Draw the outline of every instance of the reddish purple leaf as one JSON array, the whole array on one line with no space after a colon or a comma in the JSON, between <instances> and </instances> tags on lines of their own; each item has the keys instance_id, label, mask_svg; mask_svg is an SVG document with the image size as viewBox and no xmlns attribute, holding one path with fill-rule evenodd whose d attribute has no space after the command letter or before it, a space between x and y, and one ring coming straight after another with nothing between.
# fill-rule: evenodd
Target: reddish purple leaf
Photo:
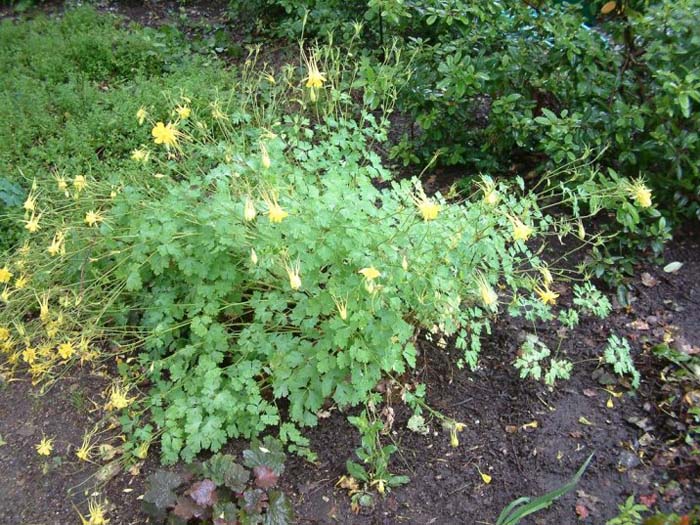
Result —
<instances>
[{"instance_id":1,"label":"reddish purple leaf","mask_svg":"<svg viewBox=\"0 0 700 525\"><path fill-rule=\"evenodd\" d=\"M216 491L216 486L214 482L208 479L205 479L192 485L192 486L187 492L198 505L205 507L211 507L217 502L218 498Z\"/></svg>"},{"instance_id":2,"label":"reddish purple leaf","mask_svg":"<svg viewBox=\"0 0 700 525\"><path fill-rule=\"evenodd\" d=\"M279 476L272 469L268 467L263 465L258 466L254 467L253 471L255 478L255 485L260 488L266 489L276 486Z\"/></svg>"}]
</instances>

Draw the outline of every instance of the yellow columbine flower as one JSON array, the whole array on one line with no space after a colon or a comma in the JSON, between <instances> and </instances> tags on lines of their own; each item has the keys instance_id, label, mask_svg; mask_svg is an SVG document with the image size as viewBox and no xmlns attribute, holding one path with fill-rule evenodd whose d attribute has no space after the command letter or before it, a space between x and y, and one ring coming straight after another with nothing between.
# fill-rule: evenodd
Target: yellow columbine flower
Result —
<instances>
[{"instance_id":1,"label":"yellow columbine flower","mask_svg":"<svg viewBox=\"0 0 700 525\"><path fill-rule=\"evenodd\" d=\"M244 220L247 222L253 221L255 219L257 214L254 203L250 197L247 197L244 207Z\"/></svg>"},{"instance_id":2,"label":"yellow columbine flower","mask_svg":"<svg viewBox=\"0 0 700 525\"><path fill-rule=\"evenodd\" d=\"M60 357L64 360L70 359L75 352L74 346L69 342L59 345L58 349L58 353Z\"/></svg>"},{"instance_id":3,"label":"yellow columbine flower","mask_svg":"<svg viewBox=\"0 0 700 525\"><path fill-rule=\"evenodd\" d=\"M0 268L0 283L9 283L12 277L13 277L13 273L10 272L7 266L2 267L4 268Z\"/></svg>"},{"instance_id":4,"label":"yellow columbine flower","mask_svg":"<svg viewBox=\"0 0 700 525\"><path fill-rule=\"evenodd\" d=\"M91 499L88 503L88 517L87 519L80 514L81 525L106 525L110 522L105 516L106 511L104 504Z\"/></svg>"},{"instance_id":5,"label":"yellow columbine flower","mask_svg":"<svg viewBox=\"0 0 700 525\"><path fill-rule=\"evenodd\" d=\"M66 181L64 177L58 174L55 178L57 185L58 190L64 192L66 191L68 186Z\"/></svg>"},{"instance_id":6,"label":"yellow columbine flower","mask_svg":"<svg viewBox=\"0 0 700 525\"><path fill-rule=\"evenodd\" d=\"M377 269L372 266L370 267L362 268L357 272L363 275L367 281L371 281L381 276L381 274Z\"/></svg>"},{"instance_id":7,"label":"yellow columbine flower","mask_svg":"<svg viewBox=\"0 0 700 525\"><path fill-rule=\"evenodd\" d=\"M488 283L483 275L478 275L476 279L477 284L482 301L485 306L490 307L497 304L498 300L498 296L489 283Z\"/></svg>"},{"instance_id":8,"label":"yellow columbine flower","mask_svg":"<svg viewBox=\"0 0 700 525\"><path fill-rule=\"evenodd\" d=\"M91 442L93 437L95 433L95 429L88 431L84 434L83 439L81 446L75 453L79 460L84 461L90 461L94 447L94 446Z\"/></svg>"},{"instance_id":9,"label":"yellow columbine flower","mask_svg":"<svg viewBox=\"0 0 700 525\"><path fill-rule=\"evenodd\" d=\"M45 437L43 437L39 444L35 445L36 450L39 455L48 456L50 455L53 449L53 439L48 439Z\"/></svg>"},{"instance_id":10,"label":"yellow columbine flower","mask_svg":"<svg viewBox=\"0 0 700 525\"><path fill-rule=\"evenodd\" d=\"M527 241L534 231L532 227L523 223L519 218L515 217L508 217L511 223L513 228L513 239L516 241Z\"/></svg>"},{"instance_id":11,"label":"yellow columbine flower","mask_svg":"<svg viewBox=\"0 0 700 525\"><path fill-rule=\"evenodd\" d=\"M543 266L539 268L539 271L542 275L545 286L549 286L553 281L553 279L550 271L547 266Z\"/></svg>"},{"instance_id":12,"label":"yellow columbine flower","mask_svg":"<svg viewBox=\"0 0 700 525\"><path fill-rule=\"evenodd\" d=\"M99 211L97 212L90 210L85 215L84 221L89 227L95 226L99 223L104 221L104 217Z\"/></svg>"},{"instance_id":13,"label":"yellow columbine flower","mask_svg":"<svg viewBox=\"0 0 700 525\"><path fill-rule=\"evenodd\" d=\"M265 169L269 169L271 165L271 161L270 158L269 153L266 146L263 142L260 142L261 157L261 161L262 165Z\"/></svg>"},{"instance_id":14,"label":"yellow columbine flower","mask_svg":"<svg viewBox=\"0 0 700 525\"><path fill-rule=\"evenodd\" d=\"M25 221L25 227L30 233L34 233L42 228L39 224L42 214L40 214L37 217L33 211L30 219Z\"/></svg>"},{"instance_id":15,"label":"yellow columbine flower","mask_svg":"<svg viewBox=\"0 0 700 525\"><path fill-rule=\"evenodd\" d=\"M0 342L3 342L9 340L10 336L10 330L4 327L0 327Z\"/></svg>"},{"instance_id":16,"label":"yellow columbine flower","mask_svg":"<svg viewBox=\"0 0 700 525\"><path fill-rule=\"evenodd\" d=\"M251 249L250 258L251 262L253 265L257 265L258 261L258 257L254 249L252 247Z\"/></svg>"},{"instance_id":17,"label":"yellow columbine flower","mask_svg":"<svg viewBox=\"0 0 700 525\"><path fill-rule=\"evenodd\" d=\"M578 223L578 236L580 240L584 240L586 235L586 232L583 224L581 220L579 218Z\"/></svg>"},{"instance_id":18,"label":"yellow columbine flower","mask_svg":"<svg viewBox=\"0 0 700 525\"><path fill-rule=\"evenodd\" d=\"M293 290L297 290L301 288L300 267L300 263L298 259L296 262L285 267L289 278L290 286Z\"/></svg>"},{"instance_id":19,"label":"yellow columbine flower","mask_svg":"<svg viewBox=\"0 0 700 525\"><path fill-rule=\"evenodd\" d=\"M326 80L325 74L319 70L315 56L312 56L307 62L307 67L308 73L304 80L306 81L306 87L313 89L318 88L322 88L324 83Z\"/></svg>"},{"instance_id":20,"label":"yellow columbine flower","mask_svg":"<svg viewBox=\"0 0 700 525\"><path fill-rule=\"evenodd\" d=\"M439 204L435 203L432 199L427 198L426 196L422 196L421 200L415 199L415 203L421 215L425 221L433 220L437 218L441 208Z\"/></svg>"},{"instance_id":21,"label":"yellow columbine flower","mask_svg":"<svg viewBox=\"0 0 700 525\"><path fill-rule=\"evenodd\" d=\"M52 241L47 250L51 256L55 256L59 254L65 254L64 239L65 241L65 232L57 232L54 236Z\"/></svg>"},{"instance_id":22,"label":"yellow columbine flower","mask_svg":"<svg viewBox=\"0 0 700 525\"><path fill-rule=\"evenodd\" d=\"M131 159L135 161L145 163L149 161L150 155L149 151L142 148L139 148L132 151L131 155Z\"/></svg>"},{"instance_id":23,"label":"yellow columbine flower","mask_svg":"<svg viewBox=\"0 0 700 525\"><path fill-rule=\"evenodd\" d=\"M553 291L552 291L546 284L544 288L539 287L535 287L535 291L538 295L540 299L544 304L548 304L552 305L556 304L556 300L559 296L559 294Z\"/></svg>"},{"instance_id":24,"label":"yellow columbine flower","mask_svg":"<svg viewBox=\"0 0 700 525\"><path fill-rule=\"evenodd\" d=\"M280 223L290 214L281 208L276 199L275 195L263 194L263 199L268 208L268 218L271 223Z\"/></svg>"},{"instance_id":25,"label":"yellow columbine flower","mask_svg":"<svg viewBox=\"0 0 700 525\"><path fill-rule=\"evenodd\" d=\"M408 262L405 255L404 255L402 259L401 264L403 270L406 271L408 270Z\"/></svg>"},{"instance_id":26,"label":"yellow columbine flower","mask_svg":"<svg viewBox=\"0 0 700 525\"><path fill-rule=\"evenodd\" d=\"M639 206L643 208L649 208L652 204L652 193L650 189L645 185L641 179L638 179L630 188L630 192L632 196Z\"/></svg>"},{"instance_id":27,"label":"yellow columbine flower","mask_svg":"<svg viewBox=\"0 0 700 525\"><path fill-rule=\"evenodd\" d=\"M145 459L147 456L150 445L150 442L145 442L141 443L134 453L135 456L140 459Z\"/></svg>"},{"instance_id":28,"label":"yellow columbine flower","mask_svg":"<svg viewBox=\"0 0 700 525\"><path fill-rule=\"evenodd\" d=\"M23 351L22 352L22 358L24 362L30 365L35 361L36 361L37 355L36 353L36 349L32 347L28 347Z\"/></svg>"},{"instance_id":29,"label":"yellow columbine flower","mask_svg":"<svg viewBox=\"0 0 700 525\"><path fill-rule=\"evenodd\" d=\"M212 117L216 120L228 120L228 116L222 111L220 106L219 101L215 101L209 105L212 109L211 113Z\"/></svg>"},{"instance_id":30,"label":"yellow columbine flower","mask_svg":"<svg viewBox=\"0 0 700 525\"><path fill-rule=\"evenodd\" d=\"M177 113L179 118L183 120L188 119L191 113L191 109L187 106L178 106L176 109L176 113Z\"/></svg>"},{"instance_id":31,"label":"yellow columbine flower","mask_svg":"<svg viewBox=\"0 0 700 525\"><path fill-rule=\"evenodd\" d=\"M36 198L30 191L30 193L27 197L23 205L24 210L28 212L34 212L35 210Z\"/></svg>"},{"instance_id":32,"label":"yellow columbine flower","mask_svg":"<svg viewBox=\"0 0 700 525\"><path fill-rule=\"evenodd\" d=\"M40 308L40 320L45 323L49 317L49 293L45 292L40 299L37 295L37 300L39 304Z\"/></svg>"},{"instance_id":33,"label":"yellow columbine flower","mask_svg":"<svg viewBox=\"0 0 700 525\"><path fill-rule=\"evenodd\" d=\"M28 280L27 276L26 275L22 275L16 279L15 284L15 288L19 290L20 290L26 287Z\"/></svg>"},{"instance_id":34,"label":"yellow columbine flower","mask_svg":"<svg viewBox=\"0 0 700 525\"><path fill-rule=\"evenodd\" d=\"M109 402L107 404L105 408L108 410L119 410L127 407L135 398L128 398L128 389L118 385L113 385L111 390Z\"/></svg>"},{"instance_id":35,"label":"yellow columbine flower","mask_svg":"<svg viewBox=\"0 0 700 525\"><path fill-rule=\"evenodd\" d=\"M84 176L82 175L78 175L74 177L73 181L73 185L76 190L76 191L80 192L84 190L87 186L87 182Z\"/></svg>"},{"instance_id":36,"label":"yellow columbine flower","mask_svg":"<svg viewBox=\"0 0 700 525\"><path fill-rule=\"evenodd\" d=\"M169 122L166 126L163 122L158 122L155 127L152 128L152 135L156 144L164 144L168 150L172 147L178 148L178 138L180 133L172 123Z\"/></svg>"},{"instance_id":37,"label":"yellow columbine flower","mask_svg":"<svg viewBox=\"0 0 700 525\"><path fill-rule=\"evenodd\" d=\"M9 303L10 293L10 292L6 286L3 291L0 295L0 300L5 304Z\"/></svg>"},{"instance_id":38,"label":"yellow columbine flower","mask_svg":"<svg viewBox=\"0 0 700 525\"><path fill-rule=\"evenodd\" d=\"M144 122L147 117L147 112L146 110L143 106L138 109L136 116L139 125L143 125Z\"/></svg>"},{"instance_id":39,"label":"yellow columbine flower","mask_svg":"<svg viewBox=\"0 0 700 525\"><path fill-rule=\"evenodd\" d=\"M343 300L333 296L332 298L337 309L338 313L342 320L346 320L348 315L347 306L347 300Z\"/></svg>"}]
</instances>

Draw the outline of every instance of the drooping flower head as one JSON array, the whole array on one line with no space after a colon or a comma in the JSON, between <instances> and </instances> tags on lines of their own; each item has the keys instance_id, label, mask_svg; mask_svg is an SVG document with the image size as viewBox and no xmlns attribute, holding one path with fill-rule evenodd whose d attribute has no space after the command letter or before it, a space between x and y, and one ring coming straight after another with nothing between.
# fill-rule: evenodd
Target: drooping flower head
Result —
<instances>
[{"instance_id":1,"label":"drooping flower head","mask_svg":"<svg viewBox=\"0 0 700 525\"><path fill-rule=\"evenodd\" d=\"M498 296L486 279L482 274L478 274L476 280L476 281L481 299L484 305L490 308L498 304Z\"/></svg>"},{"instance_id":2,"label":"drooping flower head","mask_svg":"<svg viewBox=\"0 0 700 525\"><path fill-rule=\"evenodd\" d=\"M320 71L318 65L316 56L312 53L310 57L305 59L307 70L307 75L305 78L305 86L312 89L321 88L326 81L325 74Z\"/></svg>"},{"instance_id":3,"label":"drooping flower head","mask_svg":"<svg viewBox=\"0 0 700 525\"><path fill-rule=\"evenodd\" d=\"M281 223L289 214L278 204L276 196L274 194L264 193L262 197L268 209L267 215L271 223Z\"/></svg>"},{"instance_id":4,"label":"drooping flower head","mask_svg":"<svg viewBox=\"0 0 700 525\"><path fill-rule=\"evenodd\" d=\"M146 110L143 106L138 109L136 116L139 125L143 125L144 122L147 117L147 112Z\"/></svg>"},{"instance_id":5,"label":"drooping flower head","mask_svg":"<svg viewBox=\"0 0 700 525\"><path fill-rule=\"evenodd\" d=\"M490 206L495 206L500 200L500 195L496 189L495 183L493 181L490 176L482 176L482 181L478 184L483 194L483 201Z\"/></svg>"},{"instance_id":6,"label":"drooping flower head","mask_svg":"<svg viewBox=\"0 0 700 525\"><path fill-rule=\"evenodd\" d=\"M285 268L289 278L290 286L293 290L299 290L302 285L300 275L300 261L298 260L294 263L288 264Z\"/></svg>"},{"instance_id":7,"label":"drooping flower head","mask_svg":"<svg viewBox=\"0 0 700 525\"><path fill-rule=\"evenodd\" d=\"M44 436L39 444L35 445L36 450L39 455L48 456L50 455L53 449L53 439L49 439Z\"/></svg>"},{"instance_id":8,"label":"drooping flower head","mask_svg":"<svg viewBox=\"0 0 700 525\"><path fill-rule=\"evenodd\" d=\"M533 228L531 226L527 225L520 219L516 217L509 216L510 221L513 229L513 240L526 242L534 232Z\"/></svg>"},{"instance_id":9,"label":"drooping flower head","mask_svg":"<svg viewBox=\"0 0 700 525\"><path fill-rule=\"evenodd\" d=\"M91 227L95 226L104 221L104 217L99 211L95 212L94 210L91 210L86 213L84 220L85 224Z\"/></svg>"},{"instance_id":10,"label":"drooping flower head","mask_svg":"<svg viewBox=\"0 0 700 525\"><path fill-rule=\"evenodd\" d=\"M183 120L188 119L191 113L191 109L186 105L179 105L175 110L179 118Z\"/></svg>"},{"instance_id":11,"label":"drooping flower head","mask_svg":"<svg viewBox=\"0 0 700 525\"><path fill-rule=\"evenodd\" d=\"M3 266L5 267L0 268L0 283L9 283L12 277L13 277L13 273L9 270L7 266Z\"/></svg>"}]
</instances>

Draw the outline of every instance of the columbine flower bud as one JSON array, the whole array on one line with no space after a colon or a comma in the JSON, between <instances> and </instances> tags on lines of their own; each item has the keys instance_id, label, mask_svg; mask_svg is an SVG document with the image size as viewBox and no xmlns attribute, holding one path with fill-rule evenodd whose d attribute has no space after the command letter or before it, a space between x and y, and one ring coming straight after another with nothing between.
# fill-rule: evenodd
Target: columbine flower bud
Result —
<instances>
[{"instance_id":1,"label":"columbine flower bud","mask_svg":"<svg viewBox=\"0 0 700 525\"><path fill-rule=\"evenodd\" d=\"M250 258L251 262L253 265L257 265L258 261L258 257L254 249L251 248Z\"/></svg>"},{"instance_id":2,"label":"columbine flower bud","mask_svg":"<svg viewBox=\"0 0 700 525\"><path fill-rule=\"evenodd\" d=\"M254 220L257 214L253 201L248 197L246 200L244 208L244 220L248 222Z\"/></svg>"}]
</instances>

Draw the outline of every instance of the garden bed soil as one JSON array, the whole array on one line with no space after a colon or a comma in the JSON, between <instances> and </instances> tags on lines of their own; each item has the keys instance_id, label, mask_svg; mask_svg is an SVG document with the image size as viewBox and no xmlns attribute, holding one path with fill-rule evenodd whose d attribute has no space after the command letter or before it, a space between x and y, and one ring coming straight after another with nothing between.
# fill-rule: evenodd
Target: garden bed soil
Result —
<instances>
[{"instance_id":1,"label":"garden bed soil","mask_svg":"<svg viewBox=\"0 0 700 525\"><path fill-rule=\"evenodd\" d=\"M592 452L595 456L578 487L549 508L525 520L524 524L579 523L602 524L616 513L617 506L633 493L657 509L683 511L700 502L698 464L678 442L667 442L683 433L678 419L659 410L658 403L669 394L660 373L665 365L649 353L652 345L670 336L687 352L700 348L700 235L682 233L666 248L666 260L685 263L677 273L667 274L657 264L640 268L632 290L634 300L629 308L618 307L606 320L585 319L579 328L567 333L559 351L576 363L572 377L552 390L535 381L519 379L512 363L527 325L504 317L496 325L493 335L485 339L478 370L456 369L458 350L421 340L419 365L414 375L406 380L426 383L428 404L466 425L457 448L451 448L449 435L433 420L427 437L406 430L407 412L400 402L393 404L395 420L385 439L401 448L392 461L393 472L410 476L412 482L389 493L372 507L353 512L348 494L336 485L360 438L338 410L307 434L319 458L316 466L296 457L289 458L281 482L294 504L298 524L422 524L493 523L503 507L517 497L540 495L565 483ZM158 467L152 458L131 472L120 472L103 484L93 477L99 466L79 462L74 455L84 432L102 413L102 393L108 384L104 370L83 370L63 379L42 396L25 379L4 382L0 394L0 433L5 443L0 448L0 524L55 525L79 522L76 508L85 512L87 494L108 499L111 525L129 525L149 522L140 511L139 496L143 494L145 478ZM635 394L623 384L601 385L599 357L609 333L627 337L633 344L635 361L642 373L642 384ZM47 460L36 454L35 446L44 434L55 438L53 456ZM558 341L556 324L537 327L539 337L551 343ZM242 442L228 446L234 452L244 447ZM610 395L605 389L625 394L618 398ZM567 302L566 290L562 289L561 303ZM111 443L120 444L115 429ZM492 477L487 485L479 472Z\"/></svg>"}]
</instances>

